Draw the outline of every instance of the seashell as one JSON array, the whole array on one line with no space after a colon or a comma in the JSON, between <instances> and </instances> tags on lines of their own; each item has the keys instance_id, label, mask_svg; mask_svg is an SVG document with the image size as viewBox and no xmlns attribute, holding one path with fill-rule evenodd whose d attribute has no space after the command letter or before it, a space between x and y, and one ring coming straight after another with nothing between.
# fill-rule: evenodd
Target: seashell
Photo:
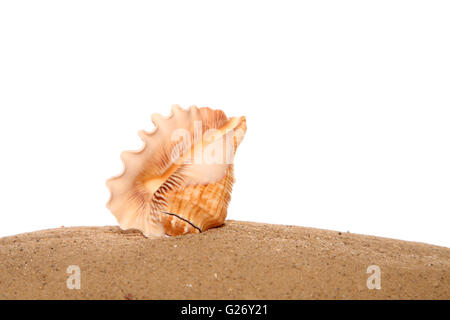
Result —
<instances>
[{"instance_id":1,"label":"seashell","mask_svg":"<svg viewBox=\"0 0 450 320\"><path fill-rule=\"evenodd\" d=\"M234 181L233 162L236 150L243 139L247 129L245 117L227 117L223 111L193 106L187 110L175 105L170 116L166 118L158 114L153 114L152 118L155 128L153 132L140 131L139 135L145 144L140 151L126 151L120 154L125 168L122 174L107 180L107 186L112 194L106 207L113 213L122 229L139 229L146 237L175 236L190 233L198 233L208 229L222 225L227 215L227 210Z\"/></svg>"}]
</instances>

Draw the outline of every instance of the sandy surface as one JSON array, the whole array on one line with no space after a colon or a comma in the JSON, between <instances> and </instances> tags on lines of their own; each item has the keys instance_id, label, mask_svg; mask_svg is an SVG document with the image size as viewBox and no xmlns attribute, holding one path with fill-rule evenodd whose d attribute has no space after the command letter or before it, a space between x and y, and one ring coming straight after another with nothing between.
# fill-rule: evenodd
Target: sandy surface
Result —
<instances>
[{"instance_id":1,"label":"sandy surface","mask_svg":"<svg viewBox=\"0 0 450 320\"><path fill-rule=\"evenodd\" d=\"M450 299L450 248L348 233L307 228L232 221L228 221L224 227L210 230L201 234L153 240L147 239L136 231L122 231L117 227L85 227L63 228L33 232L0 239L0 299L228 299L442 299ZM381 270L381 290L368 290L366 283L369 276L366 272L369 265L378 265ZM79 265L81 272L81 289L68 290L66 283L69 276L66 272L69 265Z\"/></svg>"}]
</instances>

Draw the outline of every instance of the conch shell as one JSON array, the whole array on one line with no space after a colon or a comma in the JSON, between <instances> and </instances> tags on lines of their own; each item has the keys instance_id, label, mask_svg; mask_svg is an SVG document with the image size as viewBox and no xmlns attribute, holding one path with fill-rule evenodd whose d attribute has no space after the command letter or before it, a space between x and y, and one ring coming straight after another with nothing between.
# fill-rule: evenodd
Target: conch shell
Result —
<instances>
[{"instance_id":1,"label":"conch shell","mask_svg":"<svg viewBox=\"0 0 450 320\"><path fill-rule=\"evenodd\" d=\"M156 129L152 132L139 131L139 135L145 144L140 151L126 151L120 154L125 168L122 174L107 181L107 185L112 195L107 205L108 209L113 213L122 229L138 229L147 237L173 236L191 233L198 233L208 229L222 225L226 217L234 181L233 166L234 155L246 132L246 117L227 117L223 111L192 106L187 111L176 105L172 107L172 113L167 119L157 113L151 116Z\"/></svg>"}]
</instances>

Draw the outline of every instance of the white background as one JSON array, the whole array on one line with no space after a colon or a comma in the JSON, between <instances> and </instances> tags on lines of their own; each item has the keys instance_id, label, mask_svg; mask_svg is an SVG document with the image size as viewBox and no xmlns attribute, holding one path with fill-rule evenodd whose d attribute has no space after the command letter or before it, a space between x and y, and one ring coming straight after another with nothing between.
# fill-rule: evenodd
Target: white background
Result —
<instances>
[{"instance_id":1,"label":"white background","mask_svg":"<svg viewBox=\"0 0 450 320\"><path fill-rule=\"evenodd\" d=\"M448 1L219 1L1 1L0 6L0 236L62 226L116 225L116 221L104 205L110 197L104 180L121 172L120 151L142 147L136 132L140 129L152 130L150 117L155 111L168 116L171 104L206 106L225 110L229 116L247 116L248 133L236 156L236 182L228 217L232 219L304 226L367 234L450 246L449 220L450 206L450 6Z\"/></svg>"}]
</instances>

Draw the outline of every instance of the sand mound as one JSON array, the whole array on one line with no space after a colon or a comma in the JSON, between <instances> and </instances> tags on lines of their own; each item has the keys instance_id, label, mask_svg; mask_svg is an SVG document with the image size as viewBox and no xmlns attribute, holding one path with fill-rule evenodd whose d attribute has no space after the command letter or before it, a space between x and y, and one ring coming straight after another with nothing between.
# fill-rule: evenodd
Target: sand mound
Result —
<instances>
[{"instance_id":1,"label":"sand mound","mask_svg":"<svg viewBox=\"0 0 450 320\"><path fill-rule=\"evenodd\" d=\"M122 231L117 227L87 227L63 228L33 232L0 239L0 298L5 299L373 299L450 299L450 249L431 245L346 233L298 227L227 221L226 226L195 235L149 240L136 231ZM381 271L381 289L368 290L366 269L371 265L378 265ZM81 289L67 289L67 268L71 265L79 266L81 273Z\"/></svg>"}]
</instances>

